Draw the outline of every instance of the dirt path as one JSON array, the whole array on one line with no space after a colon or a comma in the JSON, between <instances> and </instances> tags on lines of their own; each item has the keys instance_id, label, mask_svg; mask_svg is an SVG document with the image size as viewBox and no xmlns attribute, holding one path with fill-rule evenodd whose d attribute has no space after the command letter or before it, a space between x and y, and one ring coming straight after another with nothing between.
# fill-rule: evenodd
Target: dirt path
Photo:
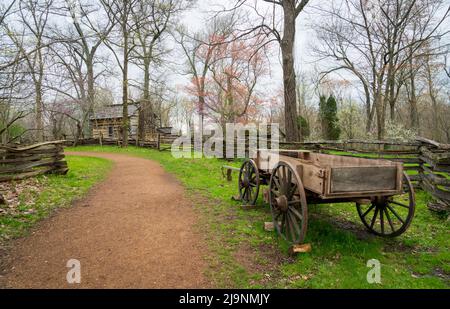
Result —
<instances>
[{"instance_id":1,"label":"dirt path","mask_svg":"<svg viewBox=\"0 0 450 309\"><path fill-rule=\"evenodd\" d=\"M201 236L197 234L193 226L197 222L191 204L185 197L183 188L174 178L163 171L159 164L148 160L116 154L70 153L78 155L95 156L109 159L115 161L115 166L106 180L94 188L88 196L69 209L60 211L50 218L37 225L30 236L14 241L11 250L5 258L7 267L6 272L0 281L1 286L19 288L68 288L72 287L91 288L195 288L209 287L203 273L206 264L204 260L205 249L202 243ZM81 264L81 284L68 284L66 278L67 270L66 264L69 259L78 259Z\"/></svg>"}]
</instances>

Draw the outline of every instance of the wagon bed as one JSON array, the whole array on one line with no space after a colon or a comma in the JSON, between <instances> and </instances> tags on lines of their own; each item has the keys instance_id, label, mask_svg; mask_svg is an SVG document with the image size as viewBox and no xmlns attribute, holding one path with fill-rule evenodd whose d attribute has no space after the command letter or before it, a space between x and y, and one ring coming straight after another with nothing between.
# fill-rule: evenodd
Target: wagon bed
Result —
<instances>
[{"instance_id":1,"label":"wagon bed","mask_svg":"<svg viewBox=\"0 0 450 309\"><path fill-rule=\"evenodd\" d=\"M403 164L385 160L369 159L323 154L306 151L292 151L280 150L277 161L286 162L294 168L302 180L305 189L318 195L319 198L326 199L352 197L365 197L375 195L389 195L398 194L402 191ZM272 158L278 156L274 150L258 150L254 158L257 168L262 171L270 173L274 164L271 164Z\"/></svg>"}]
</instances>

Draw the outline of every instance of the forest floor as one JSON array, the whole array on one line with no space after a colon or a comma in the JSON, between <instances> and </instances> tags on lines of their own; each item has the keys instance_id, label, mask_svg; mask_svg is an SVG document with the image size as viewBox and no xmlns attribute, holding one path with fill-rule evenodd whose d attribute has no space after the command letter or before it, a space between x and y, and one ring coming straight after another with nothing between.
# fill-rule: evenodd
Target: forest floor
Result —
<instances>
[{"instance_id":1,"label":"forest floor","mask_svg":"<svg viewBox=\"0 0 450 309\"><path fill-rule=\"evenodd\" d=\"M420 190L416 194L417 206L414 220L406 233L395 239L384 239L373 236L366 231L359 219L354 204L309 205L309 224L306 241L312 245L312 252L293 257L288 254L288 244L277 236L275 232L264 232L264 222L272 221L269 207L259 198L256 210L242 210L239 203L230 198L237 194L236 173L230 183L223 178L221 171L222 164L240 166L240 162L227 162L217 159L176 159L168 152L132 147L125 148L92 146L67 149L99 154L106 158L112 154L126 154L131 161L141 161L147 159L146 167L134 171L132 176L126 171L112 175L104 182L92 190L90 196L111 185L110 181L121 183L118 192L104 191L109 195L118 196L127 185L121 178L140 184L135 188L126 187L133 192L136 202L149 191L159 191L164 197L180 194L183 204L175 203L174 208L165 206L155 214L148 214L137 222L142 225L163 223L169 226L160 226L151 230L154 238L169 240L177 236L176 222L180 214L187 212L189 219L183 227L188 227L189 245L196 248L197 255L188 248L182 249L172 242L180 256L198 261L194 274L198 274L196 287L241 288L450 288L450 238L448 234L450 223L447 218L430 212L426 206L430 196ZM110 235L95 236L96 241L118 238L128 250L116 249L123 255L127 255L138 246L150 245L142 240L138 231L116 216L126 216L128 211L134 212L134 205L123 208L124 198L110 200L111 205L101 206L102 200L97 206L103 215L91 222L76 221L85 228L74 227L78 232L87 229L94 233L100 224L119 222L128 230L127 237L119 231L120 225L106 229ZM108 266L102 263L106 260L116 266L114 275L106 279L126 277L127 260L112 261L114 257L121 257L114 252L102 250L94 256L100 260L91 262L98 268L96 275ZM381 264L381 284L371 284L367 282L368 260L377 259ZM73 211L83 218L89 218L84 212L93 212L95 207L81 207L76 203ZM152 187L148 187L141 177L152 174L154 169L165 176L151 180ZM98 277L105 286L120 286L116 283L106 282L103 277ZM72 215L68 212L61 219L61 224L67 224L67 217ZM160 272L168 272L173 265L167 263L166 268L160 268ZM99 242L92 250L107 249ZM159 287L146 281L146 287ZM167 187L159 187L167 181L171 184ZM33 236L18 241L29 242ZM169 190L173 187L178 188L175 193ZM43 236L41 246L47 245ZM142 278L151 276L143 272ZM23 264L16 261L16 268ZM94 236L83 234L89 239ZM174 177L168 176L163 169ZM131 284L122 286L137 286ZM134 246L127 245L134 242Z\"/></svg>"},{"instance_id":2,"label":"forest floor","mask_svg":"<svg viewBox=\"0 0 450 309\"><path fill-rule=\"evenodd\" d=\"M114 166L106 179L92 190L86 197L75 202L73 207L59 212L36 225L29 236L12 241L10 248L3 257L3 275L0 281L2 286L16 288L65 288L69 287L90 288L196 288L209 287L204 273L206 263L204 259L207 249L203 244L201 237L194 228L196 217L191 203L185 196L184 188L174 177L166 173L158 163L148 160L117 154L71 153L69 155L99 157L115 162ZM66 275L69 270L65 264L72 259L79 260L81 268L81 284L71 285L67 282Z\"/></svg>"}]
</instances>

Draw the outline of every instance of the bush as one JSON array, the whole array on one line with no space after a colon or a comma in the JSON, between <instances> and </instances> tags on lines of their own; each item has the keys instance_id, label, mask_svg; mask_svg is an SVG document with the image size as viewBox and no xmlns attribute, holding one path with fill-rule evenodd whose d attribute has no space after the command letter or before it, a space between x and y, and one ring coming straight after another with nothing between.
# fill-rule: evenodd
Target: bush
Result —
<instances>
[{"instance_id":1,"label":"bush","mask_svg":"<svg viewBox=\"0 0 450 309\"><path fill-rule=\"evenodd\" d=\"M414 140L417 136L416 132L413 130L408 129L403 126L403 125L389 121L386 125L386 131L385 135L386 139L391 140L398 140L407 141Z\"/></svg>"},{"instance_id":2,"label":"bush","mask_svg":"<svg viewBox=\"0 0 450 309\"><path fill-rule=\"evenodd\" d=\"M328 99L324 96L320 96L319 111L319 115L321 120L322 132L322 138L329 140L338 140L340 136L341 132L338 121L337 112L337 106L336 99L331 95Z\"/></svg>"},{"instance_id":3,"label":"bush","mask_svg":"<svg viewBox=\"0 0 450 309\"><path fill-rule=\"evenodd\" d=\"M311 132L310 133L310 129L309 122L306 120L307 119L301 116L298 116L297 120L297 124L299 128L301 131L302 135L304 138L308 138L309 137Z\"/></svg>"}]
</instances>

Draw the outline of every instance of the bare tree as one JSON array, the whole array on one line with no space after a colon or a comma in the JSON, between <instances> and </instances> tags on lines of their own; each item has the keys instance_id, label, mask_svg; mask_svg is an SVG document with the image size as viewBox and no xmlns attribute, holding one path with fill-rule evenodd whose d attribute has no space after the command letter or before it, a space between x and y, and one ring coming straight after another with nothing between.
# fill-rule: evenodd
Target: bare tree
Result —
<instances>
[{"instance_id":1,"label":"bare tree","mask_svg":"<svg viewBox=\"0 0 450 309\"><path fill-rule=\"evenodd\" d=\"M275 41L279 43L281 49L281 53L283 73L284 101L284 125L286 133L286 139L290 141L297 141L302 139L301 133L297 124L297 119L298 115L297 108L295 67L294 50L297 28L296 23L300 14L310 1L308 0L264 0L262 1L274 6L272 12L268 12L267 7L265 9L258 6L257 1L243 0L237 0L233 9L251 8L258 18L257 24L250 22L251 26L242 31L241 38L253 34L260 35L262 34L270 37L265 44ZM276 8L281 8L282 14L282 27L276 20Z\"/></svg>"},{"instance_id":2,"label":"bare tree","mask_svg":"<svg viewBox=\"0 0 450 309\"><path fill-rule=\"evenodd\" d=\"M19 0L19 9L20 21L23 26L22 32L15 31L9 25L3 24L9 37L14 44L25 61L28 71L33 83L35 92L35 124L37 140L41 141L44 140L44 124L43 111L44 107L43 98L43 85L45 62L44 49L47 44L45 41L45 33L50 12L54 0L35 1L37 0ZM32 51L27 50L28 46Z\"/></svg>"},{"instance_id":3,"label":"bare tree","mask_svg":"<svg viewBox=\"0 0 450 309\"><path fill-rule=\"evenodd\" d=\"M284 18L283 36L280 41L282 55L283 75L284 90L285 110L285 120L286 140L293 141L302 140L301 132L299 132L299 128L297 125L297 110L295 66L294 57L294 52L296 29L296 21L299 15L307 4L308 4L309 0L303 0L299 1L295 0L265 0L266 2L270 2L282 6L283 10Z\"/></svg>"},{"instance_id":4,"label":"bare tree","mask_svg":"<svg viewBox=\"0 0 450 309\"><path fill-rule=\"evenodd\" d=\"M72 25L76 32L77 37L74 37L80 49L73 49L72 56L78 56L84 65L86 70L86 78L87 90L86 95L82 94L81 98L87 102L88 110L85 117L93 113L92 109L94 105L95 93L95 81L98 76L95 72L96 56L99 48L111 32L116 23L116 20L108 18L105 23L98 21L99 14L101 17L101 8L91 4L79 2L78 4L78 8L70 5L65 6L72 20ZM65 47L71 50L71 47ZM86 122L85 118L82 123Z\"/></svg>"},{"instance_id":5,"label":"bare tree","mask_svg":"<svg viewBox=\"0 0 450 309\"><path fill-rule=\"evenodd\" d=\"M129 65L133 50L136 46L131 39L137 28L139 28L145 17L143 16L137 20L132 18L133 14L138 8L137 4L139 0L123 0L119 1L111 0L100 0L108 17L111 22L116 25L118 31L119 37L113 37L111 35L105 43L113 54L122 73L122 102L123 110L121 131L122 139L122 144L125 148L128 144L128 140L130 127L128 111L129 97L128 98L129 84L128 76L129 74ZM113 48L113 45L119 48L122 54L122 58L121 60L117 50ZM138 16L136 13L134 16Z\"/></svg>"},{"instance_id":6,"label":"bare tree","mask_svg":"<svg viewBox=\"0 0 450 309\"><path fill-rule=\"evenodd\" d=\"M255 54L255 49L260 43L257 37L254 41L246 40L244 41L234 40L224 43L217 42L218 44L212 55L212 61L208 69L209 73L205 81L205 91L204 95L206 108L209 112L208 115L217 119L225 131L225 123L245 122L254 117L257 110L257 106L259 102L255 89L258 82L267 72L267 61L262 50ZM227 41L224 37L222 40Z\"/></svg>"},{"instance_id":7,"label":"bare tree","mask_svg":"<svg viewBox=\"0 0 450 309\"><path fill-rule=\"evenodd\" d=\"M406 1L386 0L380 1L347 0L343 1L335 1L331 8L321 8L325 13L316 27L323 46L316 47L315 52L322 59L332 58L339 64L323 72L327 74L340 70L345 70L355 75L360 81L364 89L366 100L367 132L371 130L374 111L376 114L378 138L383 140L385 133L386 111L389 107L391 120L395 120L395 107L401 89L408 75L407 70L411 63L411 59L421 57L423 53L423 47L442 35L438 30L444 19L448 17L450 7L444 8L443 16L438 14L441 10L444 2L440 0L428 1L416 0Z\"/></svg>"},{"instance_id":8,"label":"bare tree","mask_svg":"<svg viewBox=\"0 0 450 309\"><path fill-rule=\"evenodd\" d=\"M176 15L187 8L187 2L183 1L167 0L139 0L137 4L137 9L133 11L133 20L141 25L136 28L136 35L132 37L133 43L136 47L133 50L133 61L142 69L143 73L142 97L140 101L140 106L138 132L139 141L145 139L145 129L146 123L154 125L156 121L154 118L154 108L151 102L150 84L152 71L151 68L152 64L156 64L162 60L162 56L168 52L164 47L163 43L164 37L168 34Z\"/></svg>"},{"instance_id":9,"label":"bare tree","mask_svg":"<svg viewBox=\"0 0 450 309\"><path fill-rule=\"evenodd\" d=\"M215 51L223 41L223 38L228 38L233 31L235 22L235 16L233 13L222 16L217 16L211 20L207 27L206 31L201 31L192 34L182 27L177 28L177 36L175 38L182 49L186 60L186 70L184 74L189 75L194 86L198 102L197 103L198 111L201 118L200 121L201 129L203 127L206 105L205 95L206 89L206 79L208 71L214 60L213 57ZM219 43L218 39L222 40Z\"/></svg>"}]
</instances>

